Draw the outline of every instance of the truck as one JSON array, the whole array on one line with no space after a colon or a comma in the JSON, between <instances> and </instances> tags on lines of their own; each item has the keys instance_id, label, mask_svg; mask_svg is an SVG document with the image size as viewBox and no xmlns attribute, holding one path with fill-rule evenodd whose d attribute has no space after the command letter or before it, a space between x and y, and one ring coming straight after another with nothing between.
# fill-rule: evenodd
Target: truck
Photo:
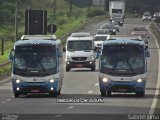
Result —
<instances>
[{"instance_id":1,"label":"truck","mask_svg":"<svg viewBox=\"0 0 160 120\"><path fill-rule=\"evenodd\" d=\"M118 0L120 1L116 0L110 0L109 3L109 10L110 20L113 20L119 22L120 25L122 25L124 21L125 13L126 0Z\"/></svg>"},{"instance_id":2,"label":"truck","mask_svg":"<svg viewBox=\"0 0 160 120\"><path fill-rule=\"evenodd\" d=\"M135 95L139 97L143 97L145 95L145 91L147 71L147 59L150 55L150 53L148 49L147 49L144 41L136 37L124 36L109 36L109 38L103 42L102 50L101 50L99 62L99 84L101 95L102 96L111 96L112 92L121 93L135 93Z\"/></svg>"},{"instance_id":3,"label":"truck","mask_svg":"<svg viewBox=\"0 0 160 120\"><path fill-rule=\"evenodd\" d=\"M9 57L12 62L12 68L11 72L12 80L13 92L15 97L19 97L21 95L26 95L29 93L45 93L43 94L49 93L50 95L55 97L59 95L61 90L64 76L63 68L63 64L62 49L61 40L57 39L55 35L25 35L21 37L21 40L16 41L14 45L14 47L10 52L10 53Z\"/></svg>"}]
</instances>

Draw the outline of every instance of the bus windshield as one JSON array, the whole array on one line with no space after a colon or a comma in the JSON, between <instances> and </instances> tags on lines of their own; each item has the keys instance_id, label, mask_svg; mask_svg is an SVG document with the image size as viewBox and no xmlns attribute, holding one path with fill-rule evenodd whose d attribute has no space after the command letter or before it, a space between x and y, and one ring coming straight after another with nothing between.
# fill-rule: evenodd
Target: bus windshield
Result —
<instances>
[{"instance_id":1,"label":"bus windshield","mask_svg":"<svg viewBox=\"0 0 160 120\"><path fill-rule=\"evenodd\" d=\"M93 49L92 45L92 41L90 40L84 40L80 41L68 41L67 48L68 51L79 51L92 50Z\"/></svg>"},{"instance_id":2,"label":"bus windshield","mask_svg":"<svg viewBox=\"0 0 160 120\"><path fill-rule=\"evenodd\" d=\"M28 71L37 73L41 71L41 72L45 72L54 71L56 71L52 69L56 69L57 64L56 59L56 49L52 46L39 46L41 47L35 46L17 46L17 47L15 51L15 57L13 66L15 71L24 72Z\"/></svg>"},{"instance_id":3,"label":"bus windshield","mask_svg":"<svg viewBox=\"0 0 160 120\"><path fill-rule=\"evenodd\" d=\"M116 72L124 73L129 72L135 73L139 70L145 69L144 68L145 63L144 59L144 55L143 46L139 45L107 45L103 48L101 60L102 60L102 67L107 69L111 72L113 73Z\"/></svg>"}]
</instances>

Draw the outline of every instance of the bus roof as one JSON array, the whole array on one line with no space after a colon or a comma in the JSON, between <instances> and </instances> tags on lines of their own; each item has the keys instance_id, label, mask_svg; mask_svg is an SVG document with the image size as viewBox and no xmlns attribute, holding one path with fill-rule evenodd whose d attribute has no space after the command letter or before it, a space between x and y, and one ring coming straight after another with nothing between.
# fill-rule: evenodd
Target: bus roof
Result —
<instances>
[{"instance_id":1,"label":"bus roof","mask_svg":"<svg viewBox=\"0 0 160 120\"><path fill-rule=\"evenodd\" d=\"M56 35L23 35L21 38L21 40L31 40L29 39L40 40L38 39L43 40L41 39L46 40L56 40Z\"/></svg>"},{"instance_id":2,"label":"bus roof","mask_svg":"<svg viewBox=\"0 0 160 120\"><path fill-rule=\"evenodd\" d=\"M104 44L137 44L144 45L145 43L140 36L134 36L122 35L118 35L114 36L116 35L112 36L112 35L108 37L107 40L104 41Z\"/></svg>"},{"instance_id":3,"label":"bus roof","mask_svg":"<svg viewBox=\"0 0 160 120\"><path fill-rule=\"evenodd\" d=\"M56 41L46 40L20 40L16 42L15 45L16 46L23 45L27 45L40 44L50 44L55 45L58 43Z\"/></svg>"}]
</instances>

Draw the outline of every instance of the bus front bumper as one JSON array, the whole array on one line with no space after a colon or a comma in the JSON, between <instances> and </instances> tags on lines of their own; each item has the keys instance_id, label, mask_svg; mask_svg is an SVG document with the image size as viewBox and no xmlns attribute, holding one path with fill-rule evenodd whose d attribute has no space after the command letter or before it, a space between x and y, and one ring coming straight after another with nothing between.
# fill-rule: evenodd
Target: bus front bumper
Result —
<instances>
[{"instance_id":1,"label":"bus front bumper","mask_svg":"<svg viewBox=\"0 0 160 120\"><path fill-rule=\"evenodd\" d=\"M106 83L101 80L99 80L100 90L100 91L104 91L117 92L127 93L127 92L131 93L132 92L144 92L145 90L145 88L146 80L145 80L141 82L132 81L126 82L122 81L124 82L118 81L111 81L107 83Z\"/></svg>"},{"instance_id":2,"label":"bus front bumper","mask_svg":"<svg viewBox=\"0 0 160 120\"><path fill-rule=\"evenodd\" d=\"M58 81L54 81L53 83L47 82L23 82L17 83L14 81L12 81L13 91L15 93L23 94L26 93L45 93L54 92L58 92Z\"/></svg>"}]
</instances>

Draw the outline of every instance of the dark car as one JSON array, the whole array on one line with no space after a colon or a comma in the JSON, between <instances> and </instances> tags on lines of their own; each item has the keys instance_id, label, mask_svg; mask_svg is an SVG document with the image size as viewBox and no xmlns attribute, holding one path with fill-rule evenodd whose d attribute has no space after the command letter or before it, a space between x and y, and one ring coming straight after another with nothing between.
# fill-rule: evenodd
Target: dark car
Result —
<instances>
[{"instance_id":1,"label":"dark car","mask_svg":"<svg viewBox=\"0 0 160 120\"><path fill-rule=\"evenodd\" d=\"M108 29L111 35L116 35L116 33L117 29L116 29L115 25L111 24L105 24L100 28L103 29Z\"/></svg>"},{"instance_id":2,"label":"dark car","mask_svg":"<svg viewBox=\"0 0 160 120\"><path fill-rule=\"evenodd\" d=\"M120 18L112 18L112 21L116 22L121 26L123 26L124 23L124 19Z\"/></svg>"},{"instance_id":3,"label":"dark car","mask_svg":"<svg viewBox=\"0 0 160 120\"><path fill-rule=\"evenodd\" d=\"M160 12L155 12L153 16L154 19L158 18L159 16L160 18Z\"/></svg>"},{"instance_id":4,"label":"dark car","mask_svg":"<svg viewBox=\"0 0 160 120\"><path fill-rule=\"evenodd\" d=\"M119 32L119 23L114 21L113 21L109 23L112 24L116 27L117 32Z\"/></svg>"}]
</instances>

